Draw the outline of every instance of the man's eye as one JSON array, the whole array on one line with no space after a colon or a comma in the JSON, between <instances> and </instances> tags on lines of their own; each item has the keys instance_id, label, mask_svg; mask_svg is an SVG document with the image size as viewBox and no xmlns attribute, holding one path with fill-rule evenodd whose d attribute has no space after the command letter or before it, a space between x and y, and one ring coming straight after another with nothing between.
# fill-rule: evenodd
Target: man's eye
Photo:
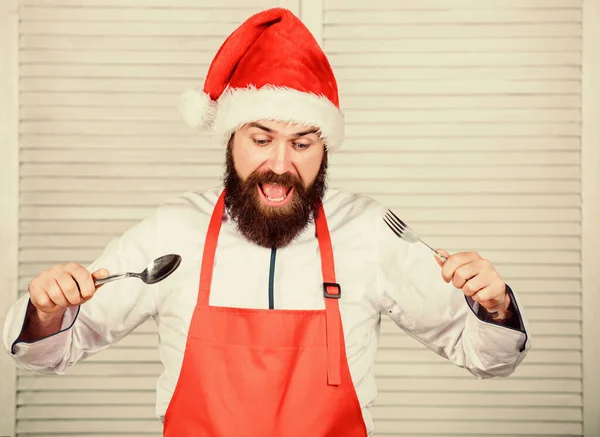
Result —
<instances>
[{"instance_id":1,"label":"man's eye","mask_svg":"<svg viewBox=\"0 0 600 437\"><path fill-rule=\"evenodd\" d=\"M267 139L253 139L254 143L260 146L264 146L268 144L271 141Z\"/></svg>"},{"instance_id":2,"label":"man's eye","mask_svg":"<svg viewBox=\"0 0 600 437\"><path fill-rule=\"evenodd\" d=\"M307 149L310 145L310 143L294 143L294 147L299 150L303 150Z\"/></svg>"}]
</instances>

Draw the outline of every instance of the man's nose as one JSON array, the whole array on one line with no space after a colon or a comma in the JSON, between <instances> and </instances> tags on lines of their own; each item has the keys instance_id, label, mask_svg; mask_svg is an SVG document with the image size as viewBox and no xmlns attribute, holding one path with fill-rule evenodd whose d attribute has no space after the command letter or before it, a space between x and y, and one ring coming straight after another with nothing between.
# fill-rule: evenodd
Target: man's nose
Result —
<instances>
[{"instance_id":1,"label":"man's nose","mask_svg":"<svg viewBox=\"0 0 600 437\"><path fill-rule=\"evenodd\" d=\"M283 174L288 172L293 169L291 158L291 154L288 146L286 141L278 141L273 143L271 156L268 163L270 168L274 173L279 174Z\"/></svg>"}]
</instances>

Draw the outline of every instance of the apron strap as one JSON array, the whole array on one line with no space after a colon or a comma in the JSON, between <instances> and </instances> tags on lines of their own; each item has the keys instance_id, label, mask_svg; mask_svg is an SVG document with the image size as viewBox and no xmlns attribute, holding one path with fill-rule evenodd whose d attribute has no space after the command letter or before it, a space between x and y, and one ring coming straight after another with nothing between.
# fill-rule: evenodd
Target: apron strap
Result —
<instances>
[{"instance_id":1,"label":"apron strap","mask_svg":"<svg viewBox=\"0 0 600 437\"><path fill-rule=\"evenodd\" d=\"M209 300L216 249L224 212L224 206L225 190L223 190L215 206L210 220L205 242L202 261L197 305L205 306L209 306Z\"/></svg>"},{"instance_id":2,"label":"apron strap","mask_svg":"<svg viewBox=\"0 0 600 437\"><path fill-rule=\"evenodd\" d=\"M328 374L328 385L340 385L340 376L341 344L340 338L341 322L339 307L339 300L341 296L341 289L340 285L336 283L333 251L328 227L324 211L321 204L316 211L316 219L315 221L321 259L325 302L326 322Z\"/></svg>"}]
</instances>

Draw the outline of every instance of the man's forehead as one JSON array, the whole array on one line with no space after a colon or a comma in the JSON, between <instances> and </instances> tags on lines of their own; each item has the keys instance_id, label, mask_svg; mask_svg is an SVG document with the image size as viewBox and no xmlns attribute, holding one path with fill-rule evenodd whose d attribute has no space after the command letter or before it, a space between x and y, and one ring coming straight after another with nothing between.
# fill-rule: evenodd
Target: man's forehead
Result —
<instances>
[{"instance_id":1,"label":"man's forehead","mask_svg":"<svg viewBox=\"0 0 600 437\"><path fill-rule=\"evenodd\" d=\"M246 123L240 130L259 129L270 133L293 136L300 134L317 133L321 130L317 126L300 124L291 122L268 120L259 120L254 122Z\"/></svg>"}]
</instances>

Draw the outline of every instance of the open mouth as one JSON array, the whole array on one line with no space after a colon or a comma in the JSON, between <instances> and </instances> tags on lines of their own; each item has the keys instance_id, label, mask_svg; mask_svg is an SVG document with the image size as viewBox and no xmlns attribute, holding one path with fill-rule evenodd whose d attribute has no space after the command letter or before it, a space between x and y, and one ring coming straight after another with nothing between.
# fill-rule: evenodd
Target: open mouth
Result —
<instances>
[{"instance_id":1,"label":"open mouth","mask_svg":"<svg viewBox=\"0 0 600 437\"><path fill-rule=\"evenodd\" d=\"M257 186L259 193L259 197L261 198L262 202L270 206L283 206L287 204L291 200L293 192L293 187L290 187L277 184L267 184L269 183L262 184L262 183Z\"/></svg>"}]
</instances>

